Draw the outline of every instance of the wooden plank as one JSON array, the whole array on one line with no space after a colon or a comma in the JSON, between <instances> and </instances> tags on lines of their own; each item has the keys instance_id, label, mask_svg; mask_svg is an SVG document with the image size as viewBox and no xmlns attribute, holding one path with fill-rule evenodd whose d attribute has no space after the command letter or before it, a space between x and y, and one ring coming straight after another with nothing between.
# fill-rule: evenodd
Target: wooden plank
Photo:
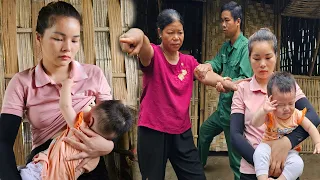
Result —
<instances>
[{"instance_id":1,"label":"wooden plank","mask_svg":"<svg viewBox=\"0 0 320 180\"><path fill-rule=\"evenodd\" d=\"M40 45L37 45L36 38L36 29L38 14L40 10L44 5L44 1L32 1L31 8L32 6L31 22L32 20L32 30L31 28L33 44L34 65L38 64L38 62L42 57L40 53L41 52L40 47Z\"/></svg>"},{"instance_id":2,"label":"wooden plank","mask_svg":"<svg viewBox=\"0 0 320 180\"><path fill-rule=\"evenodd\" d=\"M85 62L89 64L95 64L95 56L94 37L94 32L93 28L94 26L93 17L93 13L92 0L83 0L82 3L82 8L83 28L83 42L84 50Z\"/></svg>"}]
</instances>

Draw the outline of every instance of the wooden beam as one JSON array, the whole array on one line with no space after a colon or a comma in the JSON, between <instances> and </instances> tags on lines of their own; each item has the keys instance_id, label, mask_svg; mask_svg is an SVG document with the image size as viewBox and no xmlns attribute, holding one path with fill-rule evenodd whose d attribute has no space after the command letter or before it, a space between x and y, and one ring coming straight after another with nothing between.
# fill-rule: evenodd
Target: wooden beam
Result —
<instances>
[{"instance_id":1,"label":"wooden beam","mask_svg":"<svg viewBox=\"0 0 320 180\"><path fill-rule=\"evenodd\" d=\"M315 64L318 52L319 52L320 40L320 31L319 31L317 36L317 40L316 49L314 50L313 61L309 72L309 76L312 76L313 71Z\"/></svg>"},{"instance_id":2,"label":"wooden beam","mask_svg":"<svg viewBox=\"0 0 320 180\"><path fill-rule=\"evenodd\" d=\"M36 29L38 14L40 10L44 5L44 1L32 1L31 8L32 6L32 12L31 10L32 15L31 19L32 25L32 29L30 29L32 33L33 51L34 58L33 56L34 61L34 65L36 65L38 64L38 60L42 58L41 54L40 53L41 51L40 46L37 45L36 38ZM18 31L22 28L18 28L17 31L20 32ZM28 30L29 32L29 27Z\"/></svg>"},{"instance_id":3,"label":"wooden beam","mask_svg":"<svg viewBox=\"0 0 320 180\"><path fill-rule=\"evenodd\" d=\"M83 28L83 45L84 50L85 62L89 64L95 64L95 55L94 36L94 31L93 27L94 27L93 13L92 0L82 0L82 8Z\"/></svg>"}]
</instances>

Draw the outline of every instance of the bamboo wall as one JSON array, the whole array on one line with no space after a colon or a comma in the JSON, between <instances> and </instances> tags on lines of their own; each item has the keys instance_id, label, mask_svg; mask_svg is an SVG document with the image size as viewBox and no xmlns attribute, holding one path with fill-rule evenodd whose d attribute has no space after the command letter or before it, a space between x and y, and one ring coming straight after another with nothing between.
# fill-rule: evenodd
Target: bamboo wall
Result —
<instances>
[{"instance_id":1,"label":"bamboo wall","mask_svg":"<svg viewBox=\"0 0 320 180\"><path fill-rule=\"evenodd\" d=\"M133 2L129 0L65 0L74 5L77 10L82 14L83 20L83 25L81 35L82 41L82 45L79 52L76 57L79 62L84 63L96 64L103 70L112 88L114 99L125 99L128 103L134 107L137 106L138 80L137 64L135 59L125 57L120 51L118 40L119 36L133 24L135 9ZM1 106L5 88L11 77L16 73L36 65L41 58L38 48L35 43L35 31L36 21L40 8L54 0L0 0L1 16L1 39L0 44L2 51L0 51L0 108ZM17 164L24 164L26 155L30 152L31 142L29 129L30 129L28 122L24 122L22 128L19 132L14 149L16 154ZM123 144L127 150L133 142L129 142L128 134L126 134L127 139ZM22 132L25 132L24 136L22 136Z\"/></svg>"},{"instance_id":2,"label":"bamboo wall","mask_svg":"<svg viewBox=\"0 0 320 180\"><path fill-rule=\"evenodd\" d=\"M295 75L295 78L300 87L310 102L313 106L318 115L320 114L320 78L319 76L315 77L303 76L299 75ZM314 149L314 144L311 139L310 137L302 143L302 152L307 153L313 153ZM319 125L318 130L320 127Z\"/></svg>"}]
</instances>

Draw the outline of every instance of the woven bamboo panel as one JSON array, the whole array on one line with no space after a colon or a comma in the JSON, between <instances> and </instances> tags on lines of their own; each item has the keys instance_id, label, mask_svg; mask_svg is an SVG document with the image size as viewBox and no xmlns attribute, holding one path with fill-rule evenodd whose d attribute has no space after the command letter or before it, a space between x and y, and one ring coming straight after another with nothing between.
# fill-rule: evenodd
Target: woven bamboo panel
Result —
<instances>
[{"instance_id":1,"label":"woven bamboo panel","mask_svg":"<svg viewBox=\"0 0 320 180\"><path fill-rule=\"evenodd\" d=\"M320 19L320 1L318 0L291 0L290 4L284 9L283 15L288 16L296 17L309 18L316 18Z\"/></svg>"},{"instance_id":2,"label":"woven bamboo panel","mask_svg":"<svg viewBox=\"0 0 320 180\"><path fill-rule=\"evenodd\" d=\"M134 1L130 0L121 0L121 4L122 22L123 27L132 27L135 20L136 14L136 7L134 3Z\"/></svg>"},{"instance_id":3,"label":"woven bamboo panel","mask_svg":"<svg viewBox=\"0 0 320 180\"><path fill-rule=\"evenodd\" d=\"M117 0L108 0L107 3L108 10L108 14L110 33L110 42L112 62L112 69L113 73L115 73L120 74L125 73L125 65L124 55L120 50L118 41L119 37L122 33L121 17L121 13L120 2ZM118 99L122 99L126 100L127 98L127 91L126 86L125 77L117 77L113 79L113 92L114 98Z\"/></svg>"},{"instance_id":4,"label":"woven bamboo panel","mask_svg":"<svg viewBox=\"0 0 320 180\"><path fill-rule=\"evenodd\" d=\"M109 36L109 32L107 31L100 31L95 33L95 39L96 61L96 65L100 67L104 72L106 76L109 83L110 84L112 84L112 63L111 52ZM98 1L93 1L93 8L94 26L98 28L107 28L109 24L107 11L108 11L107 6L107 2L104 0L96 0Z\"/></svg>"},{"instance_id":5,"label":"woven bamboo panel","mask_svg":"<svg viewBox=\"0 0 320 180\"><path fill-rule=\"evenodd\" d=\"M95 64L95 58L94 39L94 31L93 12L92 1L90 0L83 0L82 3L82 10L83 30L83 46L85 58L85 62L88 64Z\"/></svg>"},{"instance_id":6,"label":"woven bamboo panel","mask_svg":"<svg viewBox=\"0 0 320 180\"><path fill-rule=\"evenodd\" d=\"M125 56L125 70L126 76L127 94L128 92L127 100L127 104L131 106L136 108L137 106L138 88L138 61L136 58L132 58L127 56ZM133 2L134 1L122 0L121 0L122 24L125 29L132 26L134 22L135 12L135 6Z\"/></svg>"},{"instance_id":7,"label":"woven bamboo panel","mask_svg":"<svg viewBox=\"0 0 320 180\"><path fill-rule=\"evenodd\" d=\"M31 15L30 17L31 11L31 1L29 0L19 0L15 2L17 3L16 8L17 19L16 17L17 23L17 27L23 28L27 28L31 27Z\"/></svg>"},{"instance_id":8,"label":"woven bamboo panel","mask_svg":"<svg viewBox=\"0 0 320 180\"><path fill-rule=\"evenodd\" d=\"M32 45L33 41L31 38L32 34L30 33L19 33L17 37L17 39L19 43L17 44L18 48L18 59L19 71L22 71L28 68L30 68L34 66L33 49L32 50L33 43ZM31 27L31 24L30 25Z\"/></svg>"},{"instance_id":9,"label":"woven bamboo panel","mask_svg":"<svg viewBox=\"0 0 320 180\"><path fill-rule=\"evenodd\" d=\"M256 1L247 1L245 13L245 37L249 37L255 32L261 28L267 27L268 28L273 32L274 32L274 19L273 6L268 4L254 2Z\"/></svg>"},{"instance_id":10,"label":"woven bamboo panel","mask_svg":"<svg viewBox=\"0 0 320 180\"><path fill-rule=\"evenodd\" d=\"M320 114L320 77L299 76L298 76L295 76L295 78L300 87L310 102L313 106L318 115ZM312 153L314 149L314 145L310 137L309 136L302 144L302 152L308 153Z\"/></svg>"},{"instance_id":11,"label":"woven bamboo panel","mask_svg":"<svg viewBox=\"0 0 320 180\"><path fill-rule=\"evenodd\" d=\"M40 45L37 45L36 38L36 27L37 23L38 13L40 10L44 5L44 1L32 1L31 7L32 9L31 13L32 31L33 50L34 60L33 58L34 64L38 64L38 63L42 58L40 47Z\"/></svg>"}]
</instances>

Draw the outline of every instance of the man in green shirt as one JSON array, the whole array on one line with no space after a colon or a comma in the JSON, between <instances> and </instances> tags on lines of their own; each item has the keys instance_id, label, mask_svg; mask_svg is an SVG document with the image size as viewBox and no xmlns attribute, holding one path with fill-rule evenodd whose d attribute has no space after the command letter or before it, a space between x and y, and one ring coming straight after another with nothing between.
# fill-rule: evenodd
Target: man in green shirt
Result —
<instances>
[{"instance_id":1,"label":"man in green shirt","mask_svg":"<svg viewBox=\"0 0 320 180\"><path fill-rule=\"evenodd\" d=\"M233 82L242 79L250 77L253 75L249 59L248 50L248 39L244 37L240 29L242 18L242 10L240 5L232 1L224 5L221 9L221 24L226 37L231 40L224 43L215 58L206 62L206 63L198 66L195 71L199 71L204 74L208 71L212 70L216 73L221 75L227 81L231 79ZM241 157L232 149L230 141L230 117L233 91L225 93L220 93L219 101L217 110L202 124L200 128L198 149L199 148L201 162L205 167L210 145L214 137L218 135L222 132L224 132L227 144L230 166L234 173L234 179L240 179L240 174L239 170Z\"/></svg>"}]
</instances>

